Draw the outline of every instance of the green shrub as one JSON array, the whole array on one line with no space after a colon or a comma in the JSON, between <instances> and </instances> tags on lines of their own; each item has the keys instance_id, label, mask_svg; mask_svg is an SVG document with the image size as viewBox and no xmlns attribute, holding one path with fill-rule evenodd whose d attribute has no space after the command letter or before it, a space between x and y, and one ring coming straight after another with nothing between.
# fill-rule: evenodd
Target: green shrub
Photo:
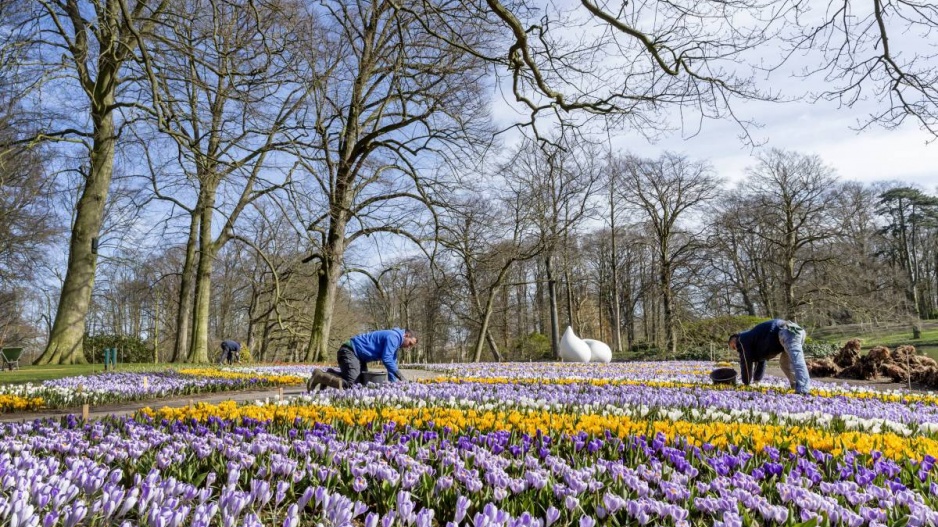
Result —
<instances>
[{"instance_id":1,"label":"green shrub","mask_svg":"<svg viewBox=\"0 0 938 527\"><path fill-rule=\"evenodd\" d=\"M153 362L153 351L148 342L135 336L104 334L92 336L86 335L83 342L83 350L86 360L91 363L104 363L103 348L118 348L118 362L123 363L138 363Z\"/></svg>"},{"instance_id":2,"label":"green shrub","mask_svg":"<svg viewBox=\"0 0 938 527\"><path fill-rule=\"evenodd\" d=\"M738 354L724 345L713 345L711 354L711 348L708 344L707 346L691 346L678 351L674 359L681 360L695 360L710 361L711 359L715 361L734 361L738 359Z\"/></svg>"},{"instance_id":3,"label":"green shrub","mask_svg":"<svg viewBox=\"0 0 938 527\"><path fill-rule=\"evenodd\" d=\"M629 349L632 353L631 360L643 360L662 359L666 357L663 351L656 347L655 343L646 341L638 342L632 344Z\"/></svg>"},{"instance_id":4,"label":"green shrub","mask_svg":"<svg viewBox=\"0 0 938 527\"><path fill-rule=\"evenodd\" d=\"M246 345L242 345L239 354L239 361L242 363L253 363L253 358L250 349Z\"/></svg>"},{"instance_id":5,"label":"green shrub","mask_svg":"<svg viewBox=\"0 0 938 527\"><path fill-rule=\"evenodd\" d=\"M830 357L836 354L840 350L840 345L836 343L830 343L813 341L809 339L807 339L804 346L804 352L806 357L821 358Z\"/></svg>"},{"instance_id":6,"label":"green shrub","mask_svg":"<svg viewBox=\"0 0 938 527\"><path fill-rule=\"evenodd\" d=\"M544 334L533 332L525 336L515 340L511 347L512 355L523 360L528 359L540 360L553 358L550 339Z\"/></svg>"},{"instance_id":7,"label":"green shrub","mask_svg":"<svg viewBox=\"0 0 938 527\"><path fill-rule=\"evenodd\" d=\"M711 356L711 351L709 346L694 346L679 350L674 359L681 360L710 360Z\"/></svg>"}]
</instances>

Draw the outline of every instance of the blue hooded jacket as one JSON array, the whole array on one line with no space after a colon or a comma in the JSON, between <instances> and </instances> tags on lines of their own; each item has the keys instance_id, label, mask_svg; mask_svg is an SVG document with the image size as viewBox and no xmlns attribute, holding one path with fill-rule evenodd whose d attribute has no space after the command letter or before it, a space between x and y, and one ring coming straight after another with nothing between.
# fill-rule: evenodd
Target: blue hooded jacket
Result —
<instances>
[{"instance_id":1,"label":"blue hooded jacket","mask_svg":"<svg viewBox=\"0 0 938 527\"><path fill-rule=\"evenodd\" d=\"M364 362L381 361L388 372L388 381L393 382L399 381L402 377L397 366L397 352L403 343L405 330L398 328L376 331L358 335L350 339L351 346L359 360Z\"/></svg>"}]
</instances>

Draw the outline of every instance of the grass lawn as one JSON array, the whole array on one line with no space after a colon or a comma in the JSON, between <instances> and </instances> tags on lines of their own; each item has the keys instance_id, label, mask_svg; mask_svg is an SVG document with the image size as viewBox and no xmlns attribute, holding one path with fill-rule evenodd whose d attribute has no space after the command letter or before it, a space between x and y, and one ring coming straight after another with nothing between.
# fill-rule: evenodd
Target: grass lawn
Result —
<instances>
[{"instance_id":1,"label":"grass lawn","mask_svg":"<svg viewBox=\"0 0 938 527\"><path fill-rule=\"evenodd\" d=\"M0 371L0 385L9 384L39 383L46 380L104 372L103 364L97 364L59 365L44 365L40 366L24 365L13 371L6 370ZM167 365L147 365L136 364L132 365L117 365L115 371L126 371L159 370L166 369Z\"/></svg>"}]
</instances>

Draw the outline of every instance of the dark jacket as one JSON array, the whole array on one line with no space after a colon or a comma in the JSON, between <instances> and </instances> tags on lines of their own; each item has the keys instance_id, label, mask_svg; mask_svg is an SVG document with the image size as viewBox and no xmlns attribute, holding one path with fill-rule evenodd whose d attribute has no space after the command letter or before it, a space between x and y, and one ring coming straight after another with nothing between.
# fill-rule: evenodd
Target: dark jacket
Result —
<instances>
[{"instance_id":1,"label":"dark jacket","mask_svg":"<svg viewBox=\"0 0 938 527\"><path fill-rule=\"evenodd\" d=\"M240 351L241 345L235 341L226 340L221 342L221 347L223 351L229 351L236 352Z\"/></svg>"},{"instance_id":2,"label":"dark jacket","mask_svg":"<svg viewBox=\"0 0 938 527\"><path fill-rule=\"evenodd\" d=\"M750 385L750 381L761 381L766 366L765 361L773 358L786 351L779 339L779 331L786 325L787 321L780 319L773 319L756 325L752 329L738 334L737 339L737 351L740 357L741 375L744 384Z\"/></svg>"}]
</instances>

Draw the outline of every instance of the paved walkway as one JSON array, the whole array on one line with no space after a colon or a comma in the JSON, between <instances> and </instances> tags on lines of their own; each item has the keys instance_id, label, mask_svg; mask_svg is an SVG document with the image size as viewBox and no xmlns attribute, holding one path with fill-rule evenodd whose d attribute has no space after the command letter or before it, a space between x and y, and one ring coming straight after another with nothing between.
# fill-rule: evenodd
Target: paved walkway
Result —
<instances>
[{"instance_id":1,"label":"paved walkway","mask_svg":"<svg viewBox=\"0 0 938 527\"><path fill-rule=\"evenodd\" d=\"M156 408L169 407L183 407L189 405L190 401L194 404L200 403L215 404L227 401L246 402L267 399L274 401L278 400L282 390L283 398L288 398L306 393L305 386L286 386L261 390L222 392L190 395L179 397L146 400L89 407L89 418L95 419L110 415L123 416L129 416L146 407ZM81 415L82 410L80 406L75 408L54 409L31 412L20 412L0 414L0 422L18 422L46 418L56 418L71 414ZM400 369L407 379L424 379L436 377L440 374L422 370Z\"/></svg>"}]
</instances>

